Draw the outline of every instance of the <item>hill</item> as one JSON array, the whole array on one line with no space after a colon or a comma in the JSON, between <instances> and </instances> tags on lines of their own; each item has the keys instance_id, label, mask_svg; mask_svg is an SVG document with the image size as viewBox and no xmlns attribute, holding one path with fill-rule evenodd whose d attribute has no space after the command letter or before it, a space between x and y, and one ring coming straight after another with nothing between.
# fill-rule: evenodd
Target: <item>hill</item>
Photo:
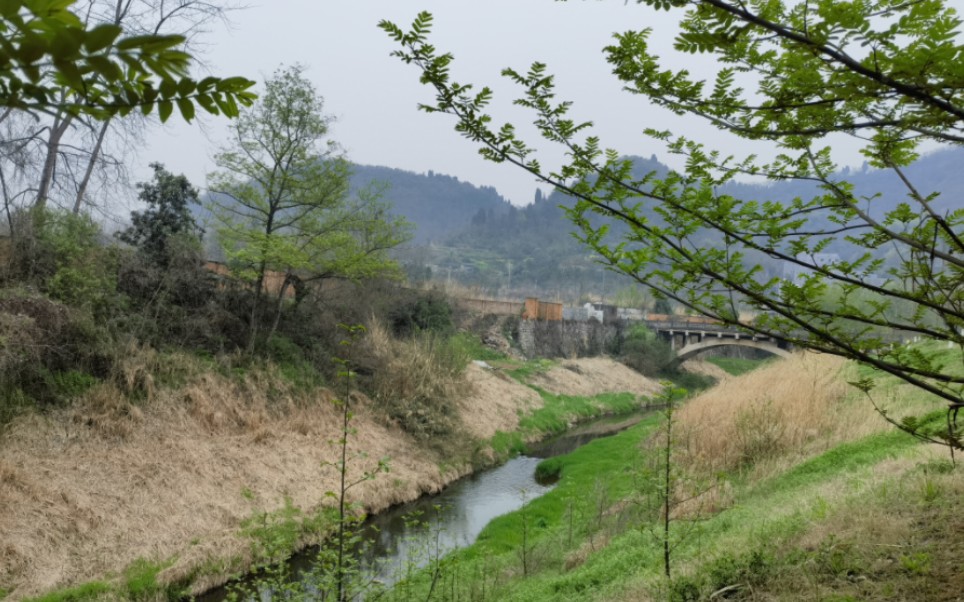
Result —
<instances>
[{"instance_id":1,"label":"hill","mask_svg":"<svg viewBox=\"0 0 964 602\"><path fill-rule=\"evenodd\" d=\"M565 216L565 208L572 205L572 200L557 190L546 197L537 192L534 203L518 208L507 203L486 206L482 192L489 192L500 199L494 189L466 187L476 193L463 202L459 188L451 187L448 203L439 203L438 196L421 192L420 185L426 182L458 180L439 175L407 177L397 176L406 186L398 196L407 202L396 206L396 211L423 227L421 219L435 244L432 248L409 252L403 259L414 273L431 271L435 276L482 288L491 293L511 291L513 295L538 294L574 300L589 294L610 295L630 285L629 281L607 272L572 235L573 227ZM964 160L964 149L952 149L926 155L905 171L923 194L942 193L935 205L943 214L963 207L964 173L956 167ZM853 183L858 197L864 200L873 215L879 216L892 209L906 197L907 190L893 172L864 167L856 170L846 169L837 174ZM764 184L735 183L722 188L720 192L744 199L789 201L796 197L807 197L818 193L818 186L799 182L772 182ZM664 173L669 169L654 156L648 159L635 157L635 173L640 176L653 170ZM858 250L840 237L824 251L848 258ZM784 265L761 256L758 260L770 275L782 275ZM826 215L812 217L814 226L828 226ZM707 232L705 244L715 244L715 233ZM618 234L625 226L614 224L613 233ZM438 218L444 207L445 220ZM886 258L887 250L882 248L882 257Z\"/></svg>"},{"instance_id":2,"label":"hill","mask_svg":"<svg viewBox=\"0 0 964 602\"><path fill-rule=\"evenodd\" d=\"M492 187L488 186L479 187L454 177L430 171L424 174L380 166L355 165L353 169L352 186L357 189L373 182L386 185L384 199L391 203L394 214L403 216L416 225L414 245L422 245L440 241L469 226L475 215L500 216L510 211L513 206Z\"/></svg>"}]
</instances>

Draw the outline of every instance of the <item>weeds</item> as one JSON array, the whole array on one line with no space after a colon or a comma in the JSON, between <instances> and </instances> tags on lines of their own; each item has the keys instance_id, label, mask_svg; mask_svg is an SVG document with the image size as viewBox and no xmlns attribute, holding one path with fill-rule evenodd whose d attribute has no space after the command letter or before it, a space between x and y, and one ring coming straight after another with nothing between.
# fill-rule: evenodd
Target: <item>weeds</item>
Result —
<instances>
[{"instance_id":1,"label":"weeds","mask_svg":"<svg viewBox=\"0 0 964 602\"><path fill-rule=\"evenodd\" d=\"M462 345L429 333L406 340L392 339L384 328L375 322L370 329L366 339L368 362L362 359L360 369L369 369L372 373L371 377L373 398L391 420L417 439L427 441L449 437L455 434L457 427L455 400L465 392L465 382L460 376L470 360Z\"/></svg>"}]
</instances>

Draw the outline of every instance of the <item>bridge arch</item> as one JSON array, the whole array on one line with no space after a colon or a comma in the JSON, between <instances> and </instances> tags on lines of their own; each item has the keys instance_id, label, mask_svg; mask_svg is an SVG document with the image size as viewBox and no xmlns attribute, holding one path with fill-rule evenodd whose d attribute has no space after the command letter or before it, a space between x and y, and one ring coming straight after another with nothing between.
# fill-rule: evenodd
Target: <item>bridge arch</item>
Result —
<instances>
[{"instance_id":1,"label":"bridge arch","mask_svg":"<svg viewBox=\"0 0 964 602\"><path fill-rule=\"evenodd\" d=\"M788 350L778 347L775 343L768 341L755 341L751 339L715 338L707 338L702 341L687 344L678 351L677 360L681 362L694 356L705 350L725 346L737 346L748 347L762 350L780 357L788 358L792 355Z\"/></svg>"}]
</instances>

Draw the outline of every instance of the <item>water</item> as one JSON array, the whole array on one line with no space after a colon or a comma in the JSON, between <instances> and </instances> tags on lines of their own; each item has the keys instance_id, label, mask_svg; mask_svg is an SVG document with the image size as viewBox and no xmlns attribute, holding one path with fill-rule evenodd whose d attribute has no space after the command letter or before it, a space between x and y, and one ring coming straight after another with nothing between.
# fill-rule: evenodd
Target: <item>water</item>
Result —
<instances>
[{"instance_id":1,"label":"water","mask_svg":"<svg viewBox=\"0 0 964 602\"><path fill-rule=\"evenodd\" d=\"M425 497L374 516L368 521L366 533L374 544L366 556L366 564L381 582L390 585L396 581L398 575L403 574L409 563L422 567L431 557L439 557L452 550L472 544L484 528L492 519L520 508L524 503L542 495L553 488L554 484L545 485L535 482L535 469L541 458L519 456L498 467L457 481L437 495ZM413 525L405 518L419 514L421 524Z\"/></svg>"},{"instance_id":2,"label":"water","mask_svg":"<svg viewBox=\"0 0 964 602\"><path fill-rule=\"evenodd\" d=\"M640 414L600 419L577 427L532 447L529 455L518 456L497 467L455 481L437 495L425 496L413 502L395 507L369 518L365 523L364 538L371 543L360 559L366 574L389 587L409 568L426 565L430 558L440 557L451 550L472 544L487 524L494 518L519 509L522 505L550 491L555 484L536 482L535 468L542 459L569 452L598 437L614 434L640 421L645 414ZM310 549L292 557L289 567L294 574L307 573L316 557L316 549ZM226 597L226 588L217 588L198 598L203 602L219 602ZM418 516L417 524L413 524L412 516Z\"/></svg>"}]
</instances>

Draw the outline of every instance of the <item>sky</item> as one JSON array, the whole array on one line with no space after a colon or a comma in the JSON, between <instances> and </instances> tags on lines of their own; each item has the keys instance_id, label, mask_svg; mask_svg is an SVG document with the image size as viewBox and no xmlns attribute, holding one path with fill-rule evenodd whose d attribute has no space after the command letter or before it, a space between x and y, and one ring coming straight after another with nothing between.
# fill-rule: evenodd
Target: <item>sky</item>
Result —
<instances>
[{"instance_id":1,"label":"sky","mask_svg":"<svg viewBox=\"0 0 964 602\"><path fill-rule=\"evenodd\" d=\"M704 125L680 118L649 105L645 99L623 92L601 53L616 31L653 27L655 41L666 48L667 66L694 67L693 56L672 58L671 41L678 13L670 14L623 1L487 0L252 0L247 8L230 13L230 27L211 26L203 56L208 72L222 76L241 75L261 82L281 65L301 64L325 102L325 111L336 118L330 133L356 163L447 174L480 186L492 186L518 206L532 201L538 182L513 166L488 163L479 156L472 144L455 133L450 117L419 112L416 105L433 100L431 90L419 83L417 69L389 56L396 46L376 24L384 18L406 28L422 9L436 16L431 38L438 49L454 53L453 77L460 82L494 87L497 99L492 108L497 121L525 122L526 114L510 104L516 89L499 74L505 66L523 70L536 60L544 62L557 77L559 97L574 101L573 118L594 121L605 146L616 148L622 153L664 158L660 148L640 135L645 126L670 127L679 133L713 136ZM186 125L175 118L152 134L136 157L135 177L149 180L148 163L158 161L203 188L208 174L216 168L212 156L228 142L227 120L217 116ZM561 158L554 148L539 157L547 167Z\"/></svg>"}]
</instances>

